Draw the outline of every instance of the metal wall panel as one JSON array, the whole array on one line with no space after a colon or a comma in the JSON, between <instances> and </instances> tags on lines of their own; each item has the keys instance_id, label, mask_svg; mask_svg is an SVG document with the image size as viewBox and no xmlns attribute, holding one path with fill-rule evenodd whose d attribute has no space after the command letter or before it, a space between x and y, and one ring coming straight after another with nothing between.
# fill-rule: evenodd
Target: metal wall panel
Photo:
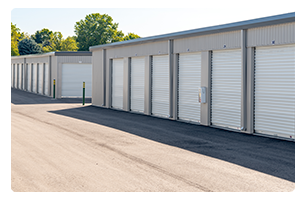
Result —
<instances>
[{"instance_id":1,"label":"metal wall panel","mask_svg":"<svg viewBox=\"0 0 306 200\"><path fill-rule=\"evenodd\" d=\"M103 95L102 91L104 91L104 89L102 83L105 81L102 72L104 67L103 64L103 51L95 51L93 52L92 53L92 96L92 104L96 106L102 106L103 102Z\"/></svg>"},{"instance_id":2,"label":"metal wall panel","mask_svg":"<svg viewBox=\"0 0 306 200\"><path fill-rule=\"evenodd\" d=\"M227 49L240 48L241 44L241 35L240 31L229 31L231 32L212 34L194 37L187 37L182 39L178 39L174 40L174 53L178 53L195 52L210 50Z\"/></svg>"},{"instance_id":3,"label":"metal wall panel","mask_svg":"<svg viewBox=\"0 0 306 200\"><path fill-rule=\"evenodd\" d=\"M212 76L211 81L211 124L240 130L241 126L241 89L242 85L241 56L241 49L237 49L233 50L213 51L212 54L212 66L211 70Z\"/></svg>"},{"instance_id":4,"label":"metal wall panel","mask_svg":"<svg viewBox=\"0 0 306 200\"><path fill-rule=\"evenodd\" d=\"M111 93L112 99L111 101L112 105L110 105L114 108L121 109L123 109L123 59L113 59L112 72L112 79L111 77L112 82L111 85L112 89Z\"/></svg>"},{"instance_id":5,"label":"metal wall panel","mask_svg":"<svg viewBox=\"0 0 306 200\"><path fill-rule=\"evenodd\" d=\"M29 63L44 63L49 62L49 56L43 55L45 56L30 57L26 58L26 62Z\"/></svg>"},{"instance_id":6,"label":"metal wall panel","mask_svg":"<svg viewBox=\"0 0 306 200\"><path fill-rule=\"evenodd\" d=\"M286 45L282 46L260 47L255 48L255 70L254 74L255 78L254 109L254 126L255 132L266 134L288 137L294 138L295 134L295 45Z\"/></svg>"},{"instance_id":7,"label":"metal wall panel","mask_svg":"<svg viewBox=\"0 0 306 200\"><path fill-rule=\"evenodd\" d=\"M44 77L43 68L43 63L38 63L38 92L39 94L43 94L43 75Z\"/></svg>"},{"instance_id":8,"label":"metal wall panel","mask_svg":"<svg viewBox=\"0 0 306 200\"><path fill-rule=\"evenodd\" d=\"M134 111L140 112L144 112L144 102L145 84L144 80L145 74L145 57L135 57L131 58L131 79L130 88L131 94L130 98L131 104L131 110Z\"/></svg>"},{"instance_id":9,"label":"metal wall panel","mask_svg":"<svg viewBox=\"0 0 306 200\"><path fill-rule=\"evenodd\" d=\"M32 80L32 92L37 93L37 65L38 64L34 63L32 69L32 76L31 74Z\"/></svg>"},{"instance_id":10,"label":"metal wall panel","mask_svg":"<svg viewBox=\"0 0 306 200\"><path fill-rule=\"evenodd\" d=\"M168 55L165 55L161 56L153 56L152 71L152 114L157 116L168 117L169 117L169 76L170 78L169 71L169 57Z\"/></svg>"},{"instance_id":11,"label":"metal wall panel","mask_svg":"<svg viewBox=\"0 0 306 200\"><path fill-rule=\"evenodd\" d=\"M270 26L261 27L257 28L252 28L247 30L247 46L250 47L262 46L273 45L272 43L274 40L274 45L288 44L292 44L295 43L295 22L291 23L288 23Z\"/></svg>"},{"instance_id":12,"label":"metal wall panel","mask_svg":"<svg viewBox=\"0 0 306 200\"><path fill-rule=\"evenodd\" d=\"M14 83L14 66L15 65L11 64L11 87L13 87Z\"/></svg>"},{"instance_id":13,"label":"metal wall panel","mask_svg":"<svg viewBox=\"0 0 306 200\"><path fill-rule=\"evenodd\" d=\"M60 63L87 63L87 64L92 63L92 56L56 56L57 58L57 62Z\"/></svg>"},{"instance_id":14,"label":"metal wall panel","mask_svg":"<svg viewBox=\"0 0 306 200\"><path fill-rule=\"evenodd\" d=\"M16 62L14 65L14 88L17 88L18 72L18 66L17 68L18 64Z\"/></svg>"},{"instance_id":15,"label":"metal wall panel","mask_svg":"<svg viewBox=\"0 0 306 200\"><path fill-rule=\"evenodd\" d=\"M201 53L189 53L185 54L179 54L178 81L178 119L197 122L200 123L200 113L201 107L198 101L198 90L201 86Z\"/></svg>"},{"instance_id":16,"label":"metal wall panel","mask_svg":"<svg viewBox=\"0 0 306 200\"><path fill-rule=\"evenodd\" d=\"M68 63L70 64L64 63L66 64L62 64L62 83L61 87L62 91L61 93L62 97L82 97L83 95L83 82L85 82L85 97L91 97L92 83L91 84L92 76L92 68L91 70L92 65L90 64L78 64L76 63L72 64Z\"/></svg>"},{"instance_id":17,"label":"metal wall panel","mask_svg":"<svg viewBox=\"0 0 306 200\"><path fill-rule=\"evenodd\" d=\"M139 57L143 56L152 55L167 54L168 52L168 41L163 41L161 42L154 42L136 45L134 45L123 47L117 47L115 48L107 49L107 57L110 58L115 58L130 57L139 56Z\"/></svg>"}]
</instances>

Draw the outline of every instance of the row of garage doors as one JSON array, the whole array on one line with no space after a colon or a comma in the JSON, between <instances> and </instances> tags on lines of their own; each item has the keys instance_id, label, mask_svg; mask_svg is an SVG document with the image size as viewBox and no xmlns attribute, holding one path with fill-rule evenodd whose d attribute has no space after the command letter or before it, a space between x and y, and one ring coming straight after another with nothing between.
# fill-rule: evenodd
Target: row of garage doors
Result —
<instances>
[{"instance_id":1,"label":"row of garage doors","mask_svg":"<svg viewBox=\"0 0 306 200\"><path fill-rule=\"evenodd\" d=\"M17 63L12 65L11 72L11 86L18 89L26 90L30 92L38 93L44 95L50 95L49 82L50 79L49 74L49 67L47 63L41 63L29 64Z\"/></svg>"},{"instance_id":2,"label":"row of garage doors","mask_svg":"<svg viewBox=\"0 0 306 200\"><path fill-rule=\"evenodd\" d=\"M50 71L48 63L28 63L24 65L23 63L12 64L11 79L11 87L28 91L44 95L50 96L50 86L51 84ZM91 64L86 64L66 63L62 64L61 91L61 97L82 97L83 87L83 83L84 81L86 86L85 95L87 97L91 97L92 93L92 68Z\"/></svg>"},{"instance_id":3,"label":"row of garage doors","mask_svg":"<svg viewBox=\"0 0 306 200\"><path fill-rule=\"evenodd\" d=\"M255 50L254 61L254 128L255 132L266 134L294 136L295 132L295 45L286 45L284 46L258 47ZM211 124L218 126L235 129L241 129L242 95L242 72L241 67L242 57L241 49L235 49L231 50L220 50L212 52L211 65L211 94L210 98L211 106ZM179 54L178 67L178 118L185 121L200 122L201 110L201 105L198 101L198 90L201 85L201 53L185 53ZM156 115L165 117L169 117L169 58L167 54L162 56L153 56L151 65L152 69L152 86L151 91L152 115ZM132 111L144 112L145 92L145 57L131 58L130 106ZM112 107L122 109L123 107L123 59L114 59L112 69Z\"/></svg>"}]
</instances>

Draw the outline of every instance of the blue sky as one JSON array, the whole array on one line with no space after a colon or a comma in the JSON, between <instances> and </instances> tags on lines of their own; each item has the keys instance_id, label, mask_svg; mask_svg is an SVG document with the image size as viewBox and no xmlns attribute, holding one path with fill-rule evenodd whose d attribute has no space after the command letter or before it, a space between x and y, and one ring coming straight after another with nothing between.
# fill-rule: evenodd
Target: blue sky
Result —
<instances>
[{"instance_id":1,"label":"blue sky","mask_svg":"<svg viewBox=\"0 0 306 200\"><path fill-rule=\"evenodd\" d=\"M279 7L273 10L261 8L261 12L257 12L250 10L236 9L233 7L228 9L220 7L211 6L207 7L204 5L197 8L15 8L11 10L11 22L23 31L32 34L39 30L46 28L53 31L59 31L63 34L64 38L74 35L74 26L77 21L84 19L86 15L93 13L109 14L113 18L114 22L119 23L118 29L123 31L126 34L132 32L143 37L199 28L204 27L217 25L257 18L286 13L290 12L294 12L294 10L286 7Z\"/></svg>"}]
</instances>

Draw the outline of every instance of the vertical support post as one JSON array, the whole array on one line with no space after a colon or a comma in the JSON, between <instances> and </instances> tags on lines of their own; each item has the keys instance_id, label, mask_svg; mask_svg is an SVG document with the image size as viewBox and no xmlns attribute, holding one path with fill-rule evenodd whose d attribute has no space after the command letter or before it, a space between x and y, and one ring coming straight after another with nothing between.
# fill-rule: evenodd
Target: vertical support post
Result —
<instances>
[{"instance_id":1,"label":"vertical support post","mask_svg":"<svg viewBox=\"0 0 306 200\"><path fill-rule=\"evenodd\" d=\"M169 39L171 40L168 40L168 47L169 63L169 118L173 118L173 40Z\"/></svg>"},{"instance_id":2,"label":"vertical support post","mask_svg":"<svg viewBox=\"0 0 306 200\"><path fill-rule=\"evenodd\" d=\"M55 78L53 81L53 97L55 100Z\"/></svg>"},{"instance_id":3,"label":"vertical support post","mask_svg":"<svg viewBox=\"0 0 306 200\"><path fill-rule=\"evenodd\" d=\"M241 69L241 131L246 131L246 123L247 119L246 112L246 104L247 106L246 97L246 93L247 89L246 85L247 83L246 79L247 73L247 47L246 49L247 43L247 36L246 31L248 30L241 30L241 61L242 59L241 67L242 71Z\"/></svg>"},{"instance_id":4,"label":"vertical support post","mask_svg":"<svg viewBox=\"0 0 306 200\"><path fill-rule=\"evenodd\" d=\"M83 82L83 106L85 103L85 82Z\"/></svg>"}]
</instances>

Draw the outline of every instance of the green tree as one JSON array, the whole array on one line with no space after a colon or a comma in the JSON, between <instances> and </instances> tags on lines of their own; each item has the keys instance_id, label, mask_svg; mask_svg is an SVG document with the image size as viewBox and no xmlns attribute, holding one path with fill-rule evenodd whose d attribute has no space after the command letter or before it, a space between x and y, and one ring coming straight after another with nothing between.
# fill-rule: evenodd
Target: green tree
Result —
<instances>
[{"instance_id":1,"label":"green tree","mask_svg":"<svg viewBox=\"0 0 306 200\"><path fill-rule=\"evenodd\" d=\"M50 40L46 42L42 45L43 52L62 51L77 51L78 49L77 44L74 38L75 37L68 37L65 39L64 40L63 36L61 32L55 32L50 34Z\"/></svg>"},{"instance_id":2,"label":"green tree","mask_svg":"<svg viewBox=\"0 0 306 200\"><path fill-rule=\"evenodd\" d=\"M19 54L22 55L35 54L42 53L42 50L40 45L39 45L32 39L24 38L26 39L21 40L18 44L18 46Z\"/></svg>"},{"instance_id":3,"label":"green tree","mask_svg":"<svg viewBox=\"0 0 306 200\"><path fill-rule=\"evenodd\" d=\"M53 32L48 29L44 28L42 30L34 32L36 33L32 35L31 34L31 39L35 40L36 43L41 44L42 44L50 40L51 39L51 35Z\"/></svg>"},{"instance_id":4,"label":"green tree","mask_svg":"<svg viewBox=\"0 0 306 200\"><path fill-rule=\"evenodd\" d=\"M70 36L66 38L62 43L62 47L61 51L77 51L78 49L77 43L74 37L70 37Z\"/></svg>"},{"instance_id":5,"label":"green tree","mask_svg":"<svg viewBox=\"0 0 306 200\"><path fill-rule=\"evenodd\" d=\"M140 38L141 37L133 33L128 33L128 35L124 36L123 39L124 41L129 40Z\"/></svg>"},{"instance_id":6,"label":"green tree","mask_svg":"<svg viewBox=\"0 0 306 200\"><path fill-rule=\"evenodd\" d=\"M123 31L118 31L118 23L114 23L112 17L106 14L93 13L93 14L86 15L86 17L75 24L75 33L77 37L78 46L80 51L88 51L90 46L93 46L102 44L106 44L119 41L122 41L122 37L125 35L121 32Z\"/></svg>"},{"instance_id":7,"label":"green tree","mask_svg":"<svg viewBox=\"0 0 306 200\"><path fill-rule=\"evenodd\" d=\"M11 21L11 56L17 56L19 55L18 44L19 41L24 38L24 33L21 33L19 28L16 27L16 23L15 26Z\"/></svg>"}]
</instances>

